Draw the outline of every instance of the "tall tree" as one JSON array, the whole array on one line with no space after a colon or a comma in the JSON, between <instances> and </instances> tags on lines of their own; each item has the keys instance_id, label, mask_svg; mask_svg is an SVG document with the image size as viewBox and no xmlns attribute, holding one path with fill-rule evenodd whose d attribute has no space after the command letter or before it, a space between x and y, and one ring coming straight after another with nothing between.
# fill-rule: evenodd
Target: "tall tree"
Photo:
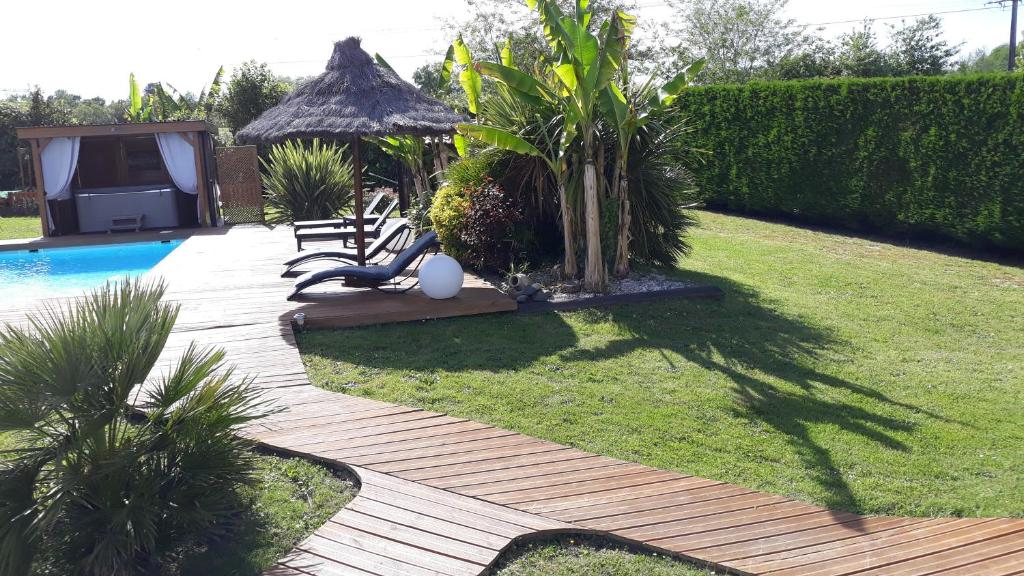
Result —
<instances>
[{"instance_id":1,"label":"tall tree","mask_svg":"<svg viewBox=\"0 0 1024 576\"><path fill-rule=\"evenodd\" d=\"M892 44L891 49L895 76L919 75L936 75L945 73L952 68L953 60L962 44L950 45L943 37L942 21L934 14L916 19L911 23L904 22L900 27L892 27L891 38Z\"/></svg>"},{"instance_id":2,"label":"tall tree","mask_svg":"<svg viewBox=\"0 0 1024 576\"><path fill-rule=\"evenodd\" d=\"M892 57L879 47L878 40L871 21L864 21L860 29L856 29L840 36L836 56L837 60L836 64L840 75L852 77L877 77L893 75Z\"/></svg>"},{"instance_id":3,"label":"tall tree","mask_svg":"<svg viewBox=\"0 0 1024 576\"><path fill-rule=\"evenodd\" d=\"M703 80L714 83L745 82L759 78L775 70L779 63L799 52L809 39L803 26L798 25L796 21L782 16L788 0L667 0L674 13L673 19L666 25L668 36L679 43L670 50L679 69L702 57L706 60Z\"/></svg>"},{"instance_id":4,"label":"tall tree","mask_svg":"<svg viewBox=\"0 0 1024 576\"><path fill-rule=\"evenodd\" d=\"M285 79L274 74L266 63L258 63L251 59L232 71L231 78L227 85L227 89L218 106L218 110L231 132L234 133L254 120L267 110L278 104L283 97L293 88L292 84Z\"/></svg>"}]
</instances>

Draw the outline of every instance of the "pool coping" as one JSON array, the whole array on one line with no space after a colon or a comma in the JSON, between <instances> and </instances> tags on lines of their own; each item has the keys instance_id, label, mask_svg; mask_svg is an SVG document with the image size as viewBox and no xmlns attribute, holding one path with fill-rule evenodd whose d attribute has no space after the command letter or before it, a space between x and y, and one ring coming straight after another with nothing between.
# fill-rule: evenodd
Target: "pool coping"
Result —
<instances>
[{"instance_id":1,"label":"pool coping","mask_svg":"<svg viewBox=\"0 0 1024 576\"><path fill-rule=\"evenodd\" d=\"M143 242L183 239L198 235L224 235L230 227L226 226L219 228L203 228L152 230L133 232L79 234L63 236L26 238L22 239L0 240L0 252L91 246L96 246Z\"/></svg>"}]
</instances>

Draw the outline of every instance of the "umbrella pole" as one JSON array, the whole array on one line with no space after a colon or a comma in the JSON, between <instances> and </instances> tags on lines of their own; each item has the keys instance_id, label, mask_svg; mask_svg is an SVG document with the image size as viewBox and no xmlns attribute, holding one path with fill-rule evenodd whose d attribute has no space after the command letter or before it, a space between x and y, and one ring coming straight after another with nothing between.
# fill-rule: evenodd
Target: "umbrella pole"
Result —
<instances>
[{"instance_id":1,"label":"umbrella pole","mask_svg":"<svg viewBox=\"0 0 1024 576\"><path fill-rule=\"evenodd\" d=\"M356 235L357 265L361 266L365 266L365 245L364 216L362 182L362 164L360 150L361 140L358 136L354 138L352 145L353 167L353 181L355 205Z\"/></svg>"}]
</instances>

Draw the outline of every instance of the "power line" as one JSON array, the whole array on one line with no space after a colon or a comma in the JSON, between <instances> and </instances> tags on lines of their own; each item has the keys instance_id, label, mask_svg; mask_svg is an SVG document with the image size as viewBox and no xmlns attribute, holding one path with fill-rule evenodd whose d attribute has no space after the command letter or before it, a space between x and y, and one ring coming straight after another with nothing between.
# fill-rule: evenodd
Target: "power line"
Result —
<instances>
[{"instance_id":1,"label":"power line","mask_svg":"<svg viewBox=\"0 0 1024 576\"><path fill-rule=\"evenodd\" d=\"M793 27L811 27L859 23L865 21L880 21L920 17L932 15L942 15L988 11L1002 8L1000 6L987 6L983 7L969 8L952 10L925 12L884 16L864 16L863 18L809 23L795 23ZM428 32L438 30L434 28L430 28L408 27L409 28L387 28L366 30L367 32L416 31ZM388 55L387 58L392 59L418 58L437 55L437 51L429 51L421 53L401 55ZM654 1L635 4L635 8L667 7L672 4L662 1ZM272 61L267 64L298 64L321 63L319 59L304 60ZM533 14L523 17L511 19L509 23L521 23L532 18Z\"/></svg>"},{"instance_id":2,"label":"power line","mask_svg":"<svg viewBox=\"0 0 1024 576\"><path fill-rule=\"evenodd\" d=\"M866 17L859 19L825 22L800 24L800 26L809 26L807 27L841 24L858 23L866 20L870 21L887 20L935 15L940 15L991 10L1000 8L995 6L985 7L929 12L912 14L897 15L881 17Z\"/></svg>"}]
</instances>

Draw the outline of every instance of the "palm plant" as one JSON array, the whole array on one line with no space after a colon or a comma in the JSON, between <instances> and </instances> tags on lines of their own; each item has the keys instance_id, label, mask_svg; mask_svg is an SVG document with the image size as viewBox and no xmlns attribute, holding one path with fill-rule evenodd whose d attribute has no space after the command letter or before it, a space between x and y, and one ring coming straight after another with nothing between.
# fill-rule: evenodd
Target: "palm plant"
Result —
<instances>
[{"instance_id":1,"label":"palm plant","mask_svg":"<svg viewBox=\"0 0 1024 576\"><path fill-rule=\"evenodd\" d=\"M349 208L353 199L353 172L351 160L345 153L347 146L323 143L318 139L313 139L308 146L299 141L294 140L273 146L267 160L261 160L265 173L264 181L266 202L268 209L267 222L273 224L289 223L302 220L315 220L332 218Z\"/></svg>"},{"instance_id":2,"label":"palm plant","mask_svg":"<svg viewBox=\"0 0 1024 576\"><path fill-rule=\"evenodd\" d=\"M26 328L7 326L0 331L0 431L14 434L21 448L10 450L0 464L0 574L26 574L45 537L49 555L64 559L76 575L126 575L153 571L166 554L201 537L224 532L240 510L231 495L240 486L253 481L254 458L249 443L238 436L237 429L260 415L261 401L248 380L233 377L231 369L223 369L224 352L189 346L167 375L145 382L168 338L179 309L162 301L164 286L127 281L106 286L65 307L44 309Z\"/></svg>"}]
</instances>

